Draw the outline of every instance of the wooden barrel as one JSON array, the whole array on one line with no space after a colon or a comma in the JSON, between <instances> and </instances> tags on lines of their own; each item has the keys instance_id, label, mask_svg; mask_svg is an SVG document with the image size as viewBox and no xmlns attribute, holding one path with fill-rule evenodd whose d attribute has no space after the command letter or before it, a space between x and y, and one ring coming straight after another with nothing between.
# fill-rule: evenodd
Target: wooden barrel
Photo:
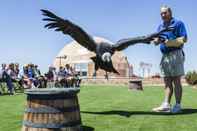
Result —
<instances>
[{"instance_id":1,"label":"wooden barrel","mask_svg":"<svg viewBox=\"0 0 197 131\"><path fill-rule=\"evenodd\" d=\"M79 89L73 88L52 88L48 89L47 88L43 89L31 89L26 91L27 97L27 102L23 120L23 124L22 131L82 131L81 124L80 110L78 102L77 94L79 91Z\"/></svg>"},{"instance_id":2,"label":"wooden barrel","mask_svg":"<svg viewBox=\"0 0 197 131\"><path fill-rule=\"evenodd\" d=\"M137 80L139 79L135 80L130 80L129 83L129 89L142 90L143 90L142 84L142 80Z\"/></svg>"}]
</instances>

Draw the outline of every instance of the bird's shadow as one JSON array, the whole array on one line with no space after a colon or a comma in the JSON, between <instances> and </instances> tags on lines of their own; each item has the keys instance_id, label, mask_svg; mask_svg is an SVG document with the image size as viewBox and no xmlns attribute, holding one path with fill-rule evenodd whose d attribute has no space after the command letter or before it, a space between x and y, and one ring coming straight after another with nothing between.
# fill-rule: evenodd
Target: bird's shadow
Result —
<instances>
[{"instance_id":1,"label":"bird's shadow","mask_svg":"<svg viewBox=\"0 0 197 131\"><path fill-rule=\"evenodd\" d=\"M94 131L94 128L87 126L83 125L82 127L81 125L81 129L78 129L81 131ZM61 131L63 130L59 128L57 129L53 129L53 131ZM69 131L70 131L70 130L69 129ZM78 131L79 130L77 130L77 131Z\"/></svg>"},{"instance_id":2,"label":"bird's shadow","mask_svg":"<svg viewBox=\"0 0 197 131\"><path fill-rule=\"evenodd\" d=\"M183 110L179 113L174 114L176 113L165 112L159 112L143 111L131 111L115 110L107 111L97 112L85 111L81 111L81 113L93 114L100 115L118 115L126 117L129 117L133 115L186 115L190 114L197 113L197 109L185 108L186 109L181 109Z\"/></svg>"},{"instance_id":3,"label":"bird's shadow","mask_svg":"<svg viewBox=\"0 0 197 131\"><path fill-rule=\"evenodd\" d=\"M92 127L87 126L83 125L82 127L82 131L94 131L94 128Z\"/></svg>"}]
</instances>

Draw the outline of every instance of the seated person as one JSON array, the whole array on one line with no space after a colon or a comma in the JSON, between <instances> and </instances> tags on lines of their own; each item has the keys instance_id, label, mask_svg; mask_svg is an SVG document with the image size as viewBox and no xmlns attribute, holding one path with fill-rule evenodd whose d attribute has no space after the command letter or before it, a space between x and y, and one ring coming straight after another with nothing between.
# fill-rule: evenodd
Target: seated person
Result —
<instances>
[{"instance_id":1,"label":"seated person","mask_svg":"<svg viewBox=\"0 0 197 131\"><path fill-rule=\"evenodd\" d=\"M2 64L2 67L0 75L2 82L6 82L8 88L8 92L12 95L14 94L14 85L13 85L11 76L8 74L12 72L8 70L10 70L9 67L10 67L9 65L6 69L6 64Z\"/></svg>"},{"instance_id":2,"label":"seated person","mask_svg":"<svg viewBox=\"0 0 197 131\"><path fill-rule=\"evenodd\" d=\"M47 81L48 86L46 87L55 87L56 78L56 74L55 69L54 67L50 66L48 71L45 75L45 77Z\"/></svg>"},{"instance_id":3,"label":"seated person","mask_svg":"<svg viewBox=\"0 0 197 131\"><path fill-rule=\"evenodd\" d=\"M34 86L33 83L33 74L30 69L31 68L30 65L25 64L23 68L22 76L23 82L24 89L25 88L32 88Z\"/></svg>"},{"instance_id":4,"label":"seated person","mask_svg":"<svg viewBox=\"0 0 197 131\"><path fill-rule=\"evenodd\" d=\"M61 65L57 74L57 79L60 85L60 86L65 87L67 87L67 83L65 78L66 74L65 75L65 70Z\"/></svg>"}]
</instances>

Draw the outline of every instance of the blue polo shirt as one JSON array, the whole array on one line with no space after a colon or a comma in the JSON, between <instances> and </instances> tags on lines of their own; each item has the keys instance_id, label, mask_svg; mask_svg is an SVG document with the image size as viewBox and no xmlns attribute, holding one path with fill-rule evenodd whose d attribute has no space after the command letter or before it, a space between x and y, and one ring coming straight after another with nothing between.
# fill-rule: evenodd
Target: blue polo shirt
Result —
<instances>
[{"instance_id":1,"label":"blue polo shirt","mask_svg":"<svg viewBox=\"0 0 197 131\"><path fill-rule=\"evenodd\" d=\"M173 29L173 31L166 32L162 33L162 35L165 39L172 40L177 38L178 37L183 37L187 38L187 34L184 23L182 21L174 19L173 17L170 22L171 23L164 23L164 22L161 24L159 26L157 30L157 31L161 31L163 29L168 27L172 27ZM168 47L163 43L160 44L160 49L163 54L165 54L178 49L182 49L183 48L183 44L181 47Z\"/></svg>"}]
</instances>

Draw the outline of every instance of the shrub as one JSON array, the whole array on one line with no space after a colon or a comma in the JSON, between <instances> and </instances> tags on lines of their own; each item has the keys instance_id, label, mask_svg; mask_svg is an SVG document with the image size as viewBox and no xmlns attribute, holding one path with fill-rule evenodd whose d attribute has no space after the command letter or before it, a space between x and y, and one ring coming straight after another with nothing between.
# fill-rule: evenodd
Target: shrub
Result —
<instances>
[{"instance_id":1,"label":"shrub","mask_svg":"<svg viewBox=\"0 0 197 131\"><path fill-rule=\"evenodd\" d=\"M191 85L196 85L197 83L197 72L195 71L191 71L187 72L187 73L185 77L187 83Z\"/></svg>"}]
</instances>

